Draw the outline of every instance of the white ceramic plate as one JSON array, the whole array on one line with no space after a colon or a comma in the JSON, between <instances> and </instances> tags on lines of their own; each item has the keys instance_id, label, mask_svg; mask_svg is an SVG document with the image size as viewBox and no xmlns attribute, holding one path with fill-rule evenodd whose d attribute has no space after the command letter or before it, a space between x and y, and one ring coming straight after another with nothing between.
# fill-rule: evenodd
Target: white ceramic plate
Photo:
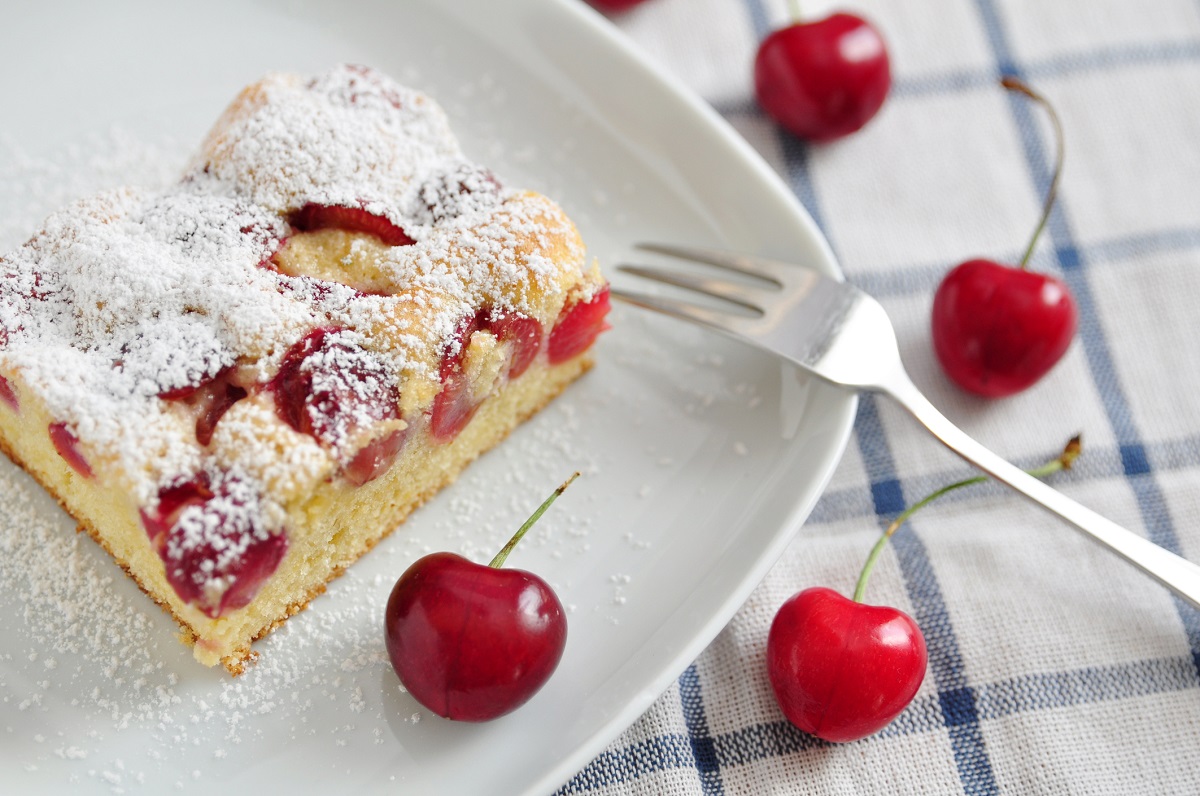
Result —
<instances>
[{"instance_id":1,"label":"white ceramic plate","mask_svg":"<svg viewBox=\"0 0 1200 796\"><path fill-rule=\"evenodd\" d=\"M148 791L201 787L243 792L547 793L564 783L653 702L723 627L795 533L828 479L848 437L855 401L745 348L687 326L618 308L593 372L424 509L288 625L260 644L261 664L238 680L194 665L170 623L28 478L4 461L0 471L0 783L6 792ZM689 242L794 257L833 272L833 260L810 221L769 169L710 111L646 65L598 15L568 0L209 3L193 13L161 3L50 3L7 17L0 31L0 88L5 120L0 137L0 245L16 246L59 202L112 184L167 179L238 89L268 70L321 71L342 60L369 64L432 94L448 109L468 152L514 184L541 189L562 201L605 266L625 257L638 239ZM448 548L485 561L540 500L574 468L585 471L509 561L550 579L570 609L568 650L552 681L524 709L487 725L463 725L439 720L402 693L386 660L381 631L383 605L393 580L421 553Z\"/></svg>"}]
</instances>

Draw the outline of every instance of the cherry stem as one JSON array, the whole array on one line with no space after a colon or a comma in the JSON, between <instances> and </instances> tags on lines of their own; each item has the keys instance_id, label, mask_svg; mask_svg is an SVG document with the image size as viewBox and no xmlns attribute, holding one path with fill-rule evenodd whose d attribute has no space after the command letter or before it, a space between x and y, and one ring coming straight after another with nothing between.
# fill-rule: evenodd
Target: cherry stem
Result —
<instances>
[{"instance_id":1,"label":"cherry stem","mask_svg":"<svg viewBox=\"0 0 1200 796\"><path fill-rule=\"evenodd\" d=\"M489 566L493 568L499 568L503 566L508 556L527 532L540 518L550 506L570 485L581 473L575 472L562 484L541 504L490 562Z\"/></svg>"},{"instance_id":2,"label":"cherry stem","mask_svg":"<svg viewBox=\"0 0 1200 796\"><path fill-rule=\"evenodd\" d=\"M1005 89L1021 93L1039 104L1046 110L1054 129L1056 144L1055 167L1050 186L1047 192L1041 217L1037 226L1020 262L1020 267L1026 270L1036 244L1048 221L1056 197L1062 171L1065 151L1064 134L1060 120L1052 104L1042 95L1035 91L1016 77L1004 76L1000 82Z\"/></svg>"},{"instance_id":3,"label":"cherry stem","mask_svg":"<svg viewBox=\"0 0 1200 796\"><path fill-rule=\"evenodd\" d=\"M870 575L881 553L897 530L920 509L946 494L961 488L988 481L988 476L977 476L950 484L931 493L905 510L892 521L872 548L860 573L853 596L853 601L862 603ZM1062 470L1069 469L1081 452L1081 435L1076 435L1070 439L1059 456L1039 467L1025 472L1035 477L1042 478Z\"/></svg>"},{"instance_id":4,"label":"cherry stem","mask_svg":"<svg viewBox=\"0 0 1200 796\"><path fill-rule=\"evenodd\" d=\"M799 0L789 0L788 7L793 23L799 23L802 18L801 6Z\"/></svg>"}]
</instances>

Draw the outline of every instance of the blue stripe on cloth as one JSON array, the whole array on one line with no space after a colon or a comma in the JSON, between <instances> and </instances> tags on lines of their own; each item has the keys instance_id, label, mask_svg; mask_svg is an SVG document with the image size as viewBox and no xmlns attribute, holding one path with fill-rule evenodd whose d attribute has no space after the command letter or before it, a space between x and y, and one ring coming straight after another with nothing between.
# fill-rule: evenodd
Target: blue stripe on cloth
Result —
<instances>
[{"instance_id":1,"label":"blue stripe on cloth","mask_svg":"<svg viewBox=\"0 0 1200 796\"><path fill-rule=\"evenodd\" d=\"M784 155L788 183L826 239L829 235L810 169L811 151L810 146L788 133L780 131L779 136ZM833 243L829 240L829 245L833 248Z\"/></svg>"},{"instance_id":2,"label":"blue stripe on cloth","mask_svg":"<svg viewBox=\"0 0 1200 796\"><path fill-rule=\"evenodd\" d=\"M777 138L784 158L786 177L789 185L825 238L829 238L828 232L810 170L811 150L809 145L780 128L777 132ZM760 41L770 33L770 23L761 0L744 0L756 36Z\"/></svg>"},{"instance_id":3,"label":"blue stripe on cloth","mask_svg":"<svg viewBox=\"0 0 1200 796\"><path fill-rule=\"evenodd\" d=\"M756 40L761 42L771 31L771 25L769 17L763 4L762 0L746 0L745 5Z\"/></svg>"},{"instance_id":4,"label":"blue stripe on cloth","mask_svg":"<svg viewBox=\"0 0 1200 796\"><path fill-rule=\"evenodd\" d=\"M1028 675L1018 678L973 687L976 714L985 720L999 719L1023 713L1184 691L1195 688L1194 663L1188 658L1161 658L1067 671ZM666 734L601 754L557 792L557 796L590 792L624 783L655 772L694 768L691 739L681 734ZM782 720L752 725L713 737L712 744L720 766L730 768L829 745ZM944 695L916 699L896 720L877 735L882 738L940 731L946 724Z\"/></svg>"},{"instance_id":5,"label":"blue stripe on cloth","mask_svg":"<svg viewBox=\"0 0 1200 796\"><path fill-rule=\"evenodd\" d=\"M1184 41L1123 47L1111 47L1024 63L1023 73L1027 78L1043 80L1065 77L1077 74L1126 69L1132 66L1170 65L1182 62L1200 63L1200 41ZM997 75L980 70L957 70L895 80L891 92L891 97L939 96L996 87ZM1011 69L1015 64L1015 58L1010 57L1004 61Z\"/></svg>"},{"instance_id":6,"label":"blue stripe on cloth","mask_svg":"<svg viewBox=\"0 0 1200 796\"><path fill-rule=\"evenodd\" d=\"M724 792L720 774L720 768L713 739L709 731L703 702L702 691L696 666L693 662L679 679L680 697L695 765L699 775L703 793L707 796L718 796Z\"/></svg>"},{"instance_id":7,"label":"blue stripe on cloth","mask_svg":"<svg viewBox=\"0 0 1200 796\"><path fill-rule=\"evenodd\" d=\"M1052 242L1065 280L1076 300L1079 312L1079 337L1102 403L1121 450L1125 470L1149 539L1173 552L1180 552L1179 541L1162 492L1149 465L1132 410L1120 381L1107 337L1100 322L1084 259L1075 241L1064 203L1059 201L1051 214L1046 231ZM1044 195L1051 183L1053 166L1049 161L1033 117L1034 110L1030 103L1015 95L1010 95L1010 107L1016 121L1029 170L1039 194ZM994 0L976 0L1000 73L1022 76L1016 65ZM1176 597L1174 602L1200 676L1200 612Z\"/></svg>"},{"instance_id":8,"label":"blue stripe on cloth","mask_svg":"<svg viewBox=\"0 0 1200 796\"><path fill-rule=\"evenodd\" d=\"M636 743L619 750L610 749L598 756L557 792L555 796L566 796L608 787L662 771L694 768L694 761L690 739L683 734L666 734Z\"/></svg>"},{"instance_id":9,"label":"blue stripe on cloth","mask_svg":"<svg viewBox=\"0 0 1200 796\"><path fill-rule=\"evenodd\" d=\"M1191 661L1186 658L1164 658L1060 672L1028 675L1020 678L974 687L974 713L982 719L998 719L1023 713L1189 690L1194 687ZM782 721L752 725L714 738L722 766L729 767L750 764L758 760L796 753L828 745ZM953 702L960 692L952 692L917 699L891 724L881 730L877 737L894 737L942 730L945 725L946 701Z\"/></svg>"},{"instance_id":10,"label":"blue stripe on cloth","mask_svg":"<svg viewBox=\"0 0 1200 796\"><path fill-rule=\"evenodd\" d=\"M1137 661L1105 667L1093 667L1071 671L1028 675L1009 680L978 687L976 691L981 714L990 719L1001 718L1015 713L1066 707L1081 704L1187 690L1195 687L1194 663L1188 658L1167 658Z\"/></svg>"},{"instance_id":11,"label":"blue stripe on cloth","mask_svg":"<svg viewBox=\"0 0 1200 796\"><path fill-rule=\"evenodd\" d=\"M980 727L974 692L967 682L960 650L937 578L923 544L908 523L893 536L892 545L913 606L914 618L924 634L929 652L929 670L938 691L938 700L943 723L947 728L960 780L966 794L991 794L997 792L997 786ZM872 489L876 513L882 526L905 506L902 487L896 477L896 469L878 413L875 395L863 395L860 400L855 426L855 435Z\"/></svg>"}]
</instances>

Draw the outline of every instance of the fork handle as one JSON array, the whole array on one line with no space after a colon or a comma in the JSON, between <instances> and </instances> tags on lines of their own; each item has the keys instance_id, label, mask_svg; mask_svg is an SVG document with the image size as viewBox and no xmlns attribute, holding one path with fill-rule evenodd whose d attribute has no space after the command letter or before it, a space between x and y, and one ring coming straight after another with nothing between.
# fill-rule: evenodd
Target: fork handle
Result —
<instances>
[{"instance_id":1,"label":"fork handle","mask_svg":"<svg viewBox=\"0 0 1200 796\"><path fill-rule=\"evenodd\" d=\"M1105 546L1165 586L1194 607L1200 609L1200 566L1165 549L1083 506L1001 458L963 432L936 409L901 370L881 390L898 402L944 444L971 464L1067 521L1095 541Z\"/></svg>"}]
</instances>

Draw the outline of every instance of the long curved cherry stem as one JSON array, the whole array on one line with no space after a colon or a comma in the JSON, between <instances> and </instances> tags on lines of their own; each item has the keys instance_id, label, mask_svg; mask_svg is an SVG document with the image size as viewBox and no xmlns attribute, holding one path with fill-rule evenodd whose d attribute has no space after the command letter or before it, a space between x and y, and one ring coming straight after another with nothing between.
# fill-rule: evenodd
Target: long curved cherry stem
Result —
<instances>
[{"instance_id":1,"label":"long curved cherry stem","mask_svg":"<svg viewBox=\"0 0 1200 796\"><path fill-rule=\"evenodd\" d=\"M508 556L530 528L535 524L550 506L570 485L580 474L577 470L546 499L523 524L514 535L496 555L488 565L493 568L498 568L502 567Z\"/></svg>"},{"instance_id":2,"label":"long curved cherry stem","mask_svg":"<svg viewBox=\"0 0 1200 796\"><path fill-rule=\"evenodd\" d=\"M987 476L977 476L950 484L931 493L899 514L888 526L872 548L860 573L853 596L855 602L863 602L867 583L877 560L891 538L904 523L923 507L952 491L989 480ZM1056 458L1037 468L1025 471L1031 475L1041 478L1065 469L1069 469L1081 452L1081 435L1075 435L1066 445L1062 453Z\"/></svg>"},{"instance_id":3,"label":"long curved cherry stem","mask_svg":"<svg viewBox=\"0 0 1200 796\"><path fill-rule=\"evenodd\" d=\"M799 0L789 0L788 6L791 17L793 23L798 23L801 21L802 17L801 5Z\"/></svg>"},{"instance_id":4,"label":"long curved cherry stem","mask_svg":"<svg viewBox=\"0 0 1200 796\"><path fill-rule=\"evenodd\" d=\"M1063 128L1056 111L1048 100L1016 77L1004 76L1000 82L1005 89L1021 93L1041 105L1047 112L1055 132L1056 144L1055 167L1051 182L1044 202L1042 215L1020 262L1020 268L1026 269L1037 242L1048 221L1057 193L1063 166L1065 147Z\"/></svg>"}]
</instances>

